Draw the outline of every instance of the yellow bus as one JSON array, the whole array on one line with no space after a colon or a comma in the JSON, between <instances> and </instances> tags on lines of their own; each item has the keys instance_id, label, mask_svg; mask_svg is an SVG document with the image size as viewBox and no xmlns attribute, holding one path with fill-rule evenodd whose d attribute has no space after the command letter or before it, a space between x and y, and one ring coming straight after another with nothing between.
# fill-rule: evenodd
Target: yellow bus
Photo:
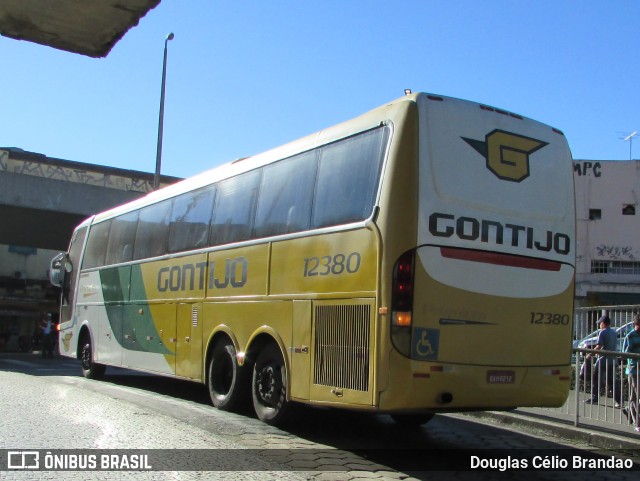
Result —
<instances>
[{"instance_id":1,"label":"yellow bus","mask_svg":"<svg viewBox=\"0 0 640 481\"><path fill-rule=\"evenodd\" d=\"M259 419L274 425L286 420L294 403L388 413L399 422L425 423L437 412L563 405L569 391L574 287L575 227L572 158L563 132L516 114L478 103L419 92L407 95L354 119L267 152L213 169L86 220L76 228L68 250L52 260L51 279L62 288L60 353L80 360L85 377L100 378L108 366L117 366L206 383L214 407L233 411L251 402Z\"/></svg>"}]
</instances>

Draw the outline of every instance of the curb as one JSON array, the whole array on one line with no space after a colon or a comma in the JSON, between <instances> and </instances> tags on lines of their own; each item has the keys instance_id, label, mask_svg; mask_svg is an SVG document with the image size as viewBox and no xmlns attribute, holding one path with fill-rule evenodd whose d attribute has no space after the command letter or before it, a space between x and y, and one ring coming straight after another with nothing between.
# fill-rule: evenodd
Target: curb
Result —
<instances>
[{"instance_id":1,"label":"curb","mask_svg":"<svg viewBox=\"0 0 640 481\"><path fill-rule=\"evenodd\" d=\"M596 430L586 426L578 427L558 422L551 419L507 412L484 411L463 413L463 416L489 421L543 435L558 437L566 440L584 443L597 448L615 451L633 451L637 454L640 449L640 438L635 440L625 436Z\"/></svg>"}]
</instances>

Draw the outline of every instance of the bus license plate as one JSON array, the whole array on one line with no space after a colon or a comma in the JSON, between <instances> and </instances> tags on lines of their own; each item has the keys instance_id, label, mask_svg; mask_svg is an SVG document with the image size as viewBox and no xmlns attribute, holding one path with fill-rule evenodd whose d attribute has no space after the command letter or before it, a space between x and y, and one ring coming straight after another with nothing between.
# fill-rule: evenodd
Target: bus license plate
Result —
<instances>
[{"instance_id":1,"label":"bus license plate","mask_svg":"<svg viewBox=\"0 0 640 481\"><path fill-rule=\"evenodd\" d=\"M492 384L515 384L515 371L487 371L487 383Z\"/></svg>"}]
</instances>

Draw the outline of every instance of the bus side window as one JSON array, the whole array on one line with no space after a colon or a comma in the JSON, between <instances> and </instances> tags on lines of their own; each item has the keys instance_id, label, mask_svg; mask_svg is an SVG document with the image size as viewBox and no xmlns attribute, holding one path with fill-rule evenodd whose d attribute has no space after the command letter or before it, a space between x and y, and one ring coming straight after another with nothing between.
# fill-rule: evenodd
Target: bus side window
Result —
<instances>
[{"instance_id":1,"label":"bus side window","mask_svg":"<svg viewBox=\"0 0 640 481\"><path fill-rule=\"evenodd\" d=\"M211 245L220 245L250 239L253 227L253 222L261 171L257 170L221 181L218 185L215 205L211 229Z\"/></svg>"},{"instance_id":2,"label":"bus side window","mask_svg":"<svg viewBox=\"0 0 640 481\"><path fill-rule=\"evenodd\" d=\"M326 146L322 148L318 172L318 178L313 210L312 227L317 228L365 220L372 213L377 192L382 164L386 150L388 131L387 127L380 127Z\"/></svg>"},{"instance_id":3,"label":"bus side window","mask_svg":"<svg viewBox=\"0 0 640 481\"><path fill-rule=\"evenodd\" d=\"M317 163L315 151L310 151L275 163L264 168L256 216L256 225L255 229L256 237L263 237L307 230L309 226L313 190L315 179Z\"/></svg>"},{"instance_id":4,"label":"bus side window","mask_svg":"<svg viewBox=\"0 0 640 481\"><path fill-rule=\"evenodd\" d=\"M86 251L84 255L82 268L85 269L93 268L103 266L105 262L105 256L109 239L109 235L111 224L111 220L91 225Z\"/></svg>"},{"instance_id":5,"label":"bus side window","mask_svg":"<svg viewBox=\"0 0 640 481\"><path fill-rule=\"evenodd\" d=\"M87 227L82 227L75 232L70 246L68 258L64 258L61 268L65 270L66 274L64 280L62 288L62 305L72 305L74 300L76 280L79 274L80 268L80 258L87 231ZM71 264L67 266L63 265L66 263Z\"/></svg>"},{"instance_id":6,"label":"bus side window","mask_svg":"<svg viewBox=\"0 0 640 481\"><path fill-rule=\"evenodd\" d=\"M169 221L172 204L171 199L144 208L140 212L135 238L133 258L135 260L159 256L166 253L169 228Z\"/></svg>"},{"instance_id":7,"label":"bus side window","mask_svg":"<svg viewBox=\"0 0 640 481\"><path fill-rule=\"evenodd\" d=\"M120 216L113 219L109 235L109 240L106 253L105 264L107 265L131 261L132 259L134 239L139 212L135 211Z\"/></svg>"},{"instance_id":8,"label":"bus side window","mask_svg":"<svg viewBox=\"0 0 640 481\"><path fill-rule=\"evenodd\" d=\"M213 201L215 194L215 185L192 192L188 192L175 198L170 224L168 252L177 252L205 247L207 243L212 212Z\"/></svg>"}]
</instances>

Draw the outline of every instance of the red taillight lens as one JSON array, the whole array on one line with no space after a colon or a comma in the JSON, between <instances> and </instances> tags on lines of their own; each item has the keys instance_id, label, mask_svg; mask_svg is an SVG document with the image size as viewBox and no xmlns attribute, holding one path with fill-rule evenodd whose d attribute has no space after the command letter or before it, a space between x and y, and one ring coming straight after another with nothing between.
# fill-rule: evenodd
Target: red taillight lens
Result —
<instances>
[{"instance_id":1,"label":"red taillight lens","mask_svg":"<svg viewBox=\"0 0 640 481\"><path fill-rule=\"evenodd\" d=\"M392 278L391 323L391 336L392 342L396 349L405 356L410 357L411 347L411 337L414 285L415 251L412 250L403 254L397 261L394 266Z\"/></svg>"},{"instance_id":2,"label":"red taillight lens","mask_svg":"<svg viewBox=\"0 0 640 481\"><path fill-rule=\"evenodd\" d=\"M411 311L413 307L414 267L414 251L409 251L401 256L396 263L394 267L393 278L392 297L392 311Z\"/></svg>"}]
</instances>

